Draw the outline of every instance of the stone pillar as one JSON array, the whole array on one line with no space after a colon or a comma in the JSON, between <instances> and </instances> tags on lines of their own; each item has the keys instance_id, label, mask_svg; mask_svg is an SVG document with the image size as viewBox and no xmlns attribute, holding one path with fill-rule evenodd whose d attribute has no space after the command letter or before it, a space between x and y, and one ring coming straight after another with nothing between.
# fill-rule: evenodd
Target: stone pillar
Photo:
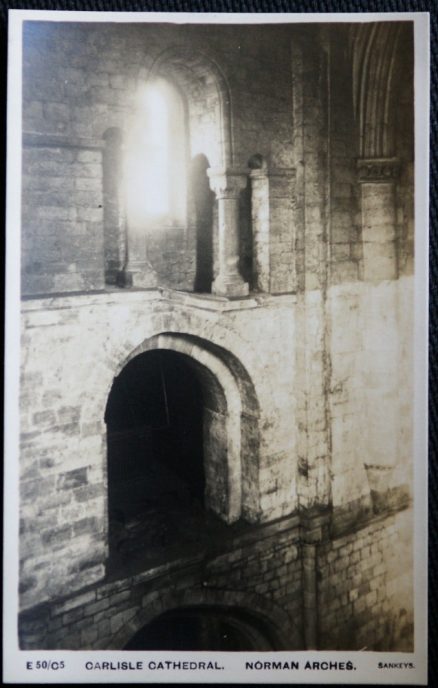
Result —
<instances>
[{"instance_id":1,"label":"stone pillar","mask_svg":"<svg viewBox=\"0 0 438 688\"><path fill-rule=\"evenodd\" d=\"M251 194L252 216L252 221L254 236L254 261L257 287L261 292L276 293L284 293L294 291L296 284L295 257L295 237L293 219L293 203L295 176L295 170L290 168L268 170L262 169L255 169L250 172L252 190Z\"/></svg>"},{"instance_id":2,"label":"stone pillar","mask_svg":"<svg viewBox=\"0 0 438 688\"><path fill-rule=\"evenodd\" d=\"M250 174L251 180L251 218L253 230L254 270L255 274L256 286L259 291L270 293L270 224L269 201L269 183L268 174L266 169L253 169Z\"/></svg>"},{"instance_id":3,"label":"stone pillar","mask_svg":"<svg viewBox=\"0 0 438 688\"><path fill-rule=\"evenodd\" d=\"M210 186L215 193L218 203L218 218L219 272L212 285L212 293L230 297L246 296L249 292L249 285L243 279L239 272L238 266L239 260L239 194L245 187L247 183L247 170L231 170L210 168L207 172L210 180Z\"/></svg>"},{"instance_id":4,"label":"stone pillar","mask_svg":"<svg viewBox=\"0 0 438 688\"><path fill-rule=\"evenodd\" d=\"M362 232L364 276L365 281L376 282L397 279L395 190L395 182L398 174L399 166L397 158L358 159L358 180L361 186L362 208Z\"/></svg>"},{"instance_id":5,"label":"stone pillar","mask_svg":"<svg viewBox=\"0 0 438 688\"><path fill-rule=\"evenodd\" d=\"M361 187L362 209L363 271L364 280L369 284L361 309L363 325L361 367L366 373L361 390L364 419L363 440L366 451L362 472L366 474L370 491L368 498L370 506L376 512L387 507L390 491L395 495L392 482L395 468L398 464L400 427L399 402L400 374L399 362L402 344L400 340L400 306L405 311L405 304L401 305L399 299L398 266L396 244L396 210L395 187L400 165L396 158L369 158L358 160L358 177Z\"/></svg>"},{"instance_id":6,"label":"stone pillar","mask_svg":"<svg viewBox=\"0 0 438 688\"><path fill-rule=\"evenodd\" d=\"M332 526L332 517L331 510L318 508L314 509L306 509L301 512L300 520L302 547L302 580L303 602L303 625L305 650L314 650L318 648L319 636L319 600L317 567L318 569L318 552L320 545L330 541L330 533Z\"/></svg>"}]
</instances>

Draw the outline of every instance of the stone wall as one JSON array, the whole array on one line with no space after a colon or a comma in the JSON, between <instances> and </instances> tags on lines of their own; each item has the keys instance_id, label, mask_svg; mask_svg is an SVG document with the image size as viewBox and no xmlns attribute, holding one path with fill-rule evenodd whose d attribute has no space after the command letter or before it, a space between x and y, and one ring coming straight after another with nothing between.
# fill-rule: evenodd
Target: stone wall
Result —
<instances>
[{"instance_id":1,"label":"stone wall","mask_svg":"<svg viewBox=\"0 0 438 688\"><path fill-rule=\"evenodd\" d=\"M104 283L103 274L111 284L126 260L113 231L125 232L123 222L114 217L114 184L102 182L102 149L106 150L109 132L117 131L126 138L137 109L137 87L148 79L152 69L178 86L185 104L189 159L203 154L211 166L231 166L246 168L250 157L258 152L272 168L290 168L292 131L290 116L289 43L285 29L272 27L211 27L184 27L136 25L86 25L33 22L26 24L24 32L23 113L24 146L23 225L23 293L28 294L100 289ZM193 290L196 278L196 219L190 197L186 225L149 228L148 257L157 273L159 284L181 289ZM285 292L294 288L287 266L292 256L293 239L291 222L286 219L278 229L284 255L277 267L278 275L274 291ZM248 233L241 250L248 254L242 270L251 273L251 239ZM203 63L197 52L208 56ZM190 62L191 73L183 66ZM257 69L257 80L251 77Z\"/></svg>"},{"instance_id":2,"label":"stone wall","mask_svg":"<svg viewBox=\"0 0 438 688\"><path fill-rule=\"evenodd\" d=\"M329 293L331 374L330 403L333 481L332 486L332 501L336 507L357 499L369 499L370 489L375 489L372 473L381 472L383 490L402 485L409 490L412 483L411 470L413 419L410 401L413 379L413 364L411 344L413 328L412 279L405 278L396 282L386 282L373 287L363 283L346 288L341 285L332 288ZM402 332L411 334L401 337Z\"/></svg>"},{"instance_id":3,"label":"stone wall","mask_svg":"<svg viewBox=\"0 0 438 688\"><path fill-rule=\"evenodd\" d=\"M277 649L297 649L302 646L301 565L298 524L296 518L250 530L245 535L231 537L227 548L221 553L207 553L203 556L176 560L135 576L112 582L102 582L23 613L20 622L21 647L29 649L53 648L80 649L121 649L140 628L160 613L179 606L213 604L244 608L261 615L274 627L279 645Z\"/></svg>"},{"instance_id":4,"label":"stone wall","mask_svg":"<svg viewBox=\"0 0 438 688\"><path fill-rule=\"evenodd\" d=\"M331 284L350 283L360 278L362 266L362 242L357 181L358 138L356 125L352 124L355 120L353 90L353 85L350 77L351 69L351 57L349 53L348 28L337 29L343 39L330 41L328 73L330 82L330 118L327 126L329 145L328 178L330 189L328 200L329 206L329 268Z\"/></svg>"},{"instance_id":5,"label":"stone wall","mask_svg":"<svg viewBox=\"0 0 438 688\"><path fill-rule=\"evenodd\" d=\"M267 526L254 527L241 536L231 536L225 551L178 559L128 578L97 583L74 593L32 608L22 613L20 619L20 646L27 649L120 649L147 623L169 609L193 605L213 604L251 610L272 625L276 632L277 649L301 650L316 647L321 650L385 650L412 651L413 606L412 577L408 567L412 561L412 510L407 510L369 520L339 537L324 539L315 547L316 559L303 562L302 544L311 523L307 522L304 532L297 517L281 520ZM310 565L317 584L312 604L308 603L310 591L305 589ZM307 646L305 628L315 627L314 642Z\"/></svg>"},{"instance_id":6,"label":"stone wall","mask_svg":"<svg viewBox=\"0 0 438 688\"><path fill-rule=\"evenodd\" d=\"M410 649L412 630L411 514L407 509L412 481L413 297L413 171L410 79L399 92L401 113L394 126L395 148L376 160L362 159L351 74L350 27L255 27L44 24L27 25L24 60L23 283L22 325L21 372L20 538L22 637L26 647L122 647L141 625L166 608L170 587L175 588L174 606L217 594L216 603L244 601L276 617L283 608L288 648L361 649ZM202 379L207 396L222 388L220 418L215 404L206 404L204 434L209 436L207 502L228 524L242 516L251 535L197 561L182 561L117 582L107 580L108 543L105 407L114 378L132 357L166 342L209 372ZM124 255L124 219L116 180L106 173L118 157L107 145L128 130L135 106L136 85L152 71L178 82L187 96L187 121L192 130L190 157L201 156L205 199L190 198L187 224L162 228L149 238L147 251L161 285L192 291L198 270L199 222L211 232L211 264L201 268L213 278L218 272L217 206L205 183L207 166L233 166L249 183L240 198L240 266L254 293L240 300L175 293L169 289L123 290L115 288ZM313 510L327 516L328 529L311 539ZM410 74L410 54L396 68Z\"/></svg>"},{"instance_id":7,"label":"stone wall","mask_svg":"<svg viewBox=\"0 0 438 688\"><path fill-rule=\"evenodd\" d=\"M26 606L55 597L67 589L77 589L103 577L107 552L105 407L114 377L145 341L158 334L167 332L195 336L207 350L209 341L224 352L223 363L241 386L241 398L248 400L242 409L242 491L247 503L242 506L251 520L269 520L292 512L296 507L294 451L294 435L289 426L294 413L290 390L293 386L293 361L285 353L284 360L278 356L283 338L293 341L292 304L284 297L264 304L254 301L227 303L195 297L163 297L157 292L115 292L98 295L61 297L52 301L32 299L24 303L22 326L21 436L22 604Z\"/></svg>"},{"instance_id":8,"label":"stone wall","mask_svg":"<svg viewBox=\"0 0 438 688\"><path fill-rule=\"evenodd\" d=\"M86 149L82 144L66 146L55 141L50 145L33 137L27 137L24 142L23 161L23 194L22 219L24 227L22 245L22 289L24 293L62 292L101 289L104 285L103 242L102 169L101 151L92 147Z\"/></svg>"},{"instance_id":9,"label":"stone wall","mask_svg":"<svg viewBox=\"0 0 438 688\"><path fill-rule=\"evenodd\" d=\"M395 647L400 651L413 652L413 594L412 565L413 555L412 532L412 510L407 510L376 520L365 526L325 544L319 548L317 560L319 621L319 649L344 650L390 650Z\"/></svg>"},{"instance_id":10,"label":"stone wall","mask_svg":"<svg viewBox=\"0 0 438 688\"><path fill-rule=\"evenodd\" d=\"M280 357L282 337L299 345L301 335L293 327L303 308L290 297L269 297L228 303L214 298L154 292L112 293L29 300L23 303L23 349L21 393L21 598L23 610L103 582L108 552L106 453L104 410L113 379L127 361L159 332L192 335L194 344L222 350L222 363L240 387L243 420L241 440L242 464L241 484L244 513L251 521L267 522L293 513L309 494L318 494L312 473L305 476L296 451L297 434L291 422L298 412L291 391L299 378L289 351ZM344 293L340 286L331 294L333 385L330 400L331 463L332 477L329 494L321 495L320 505L332 506L342 519L341 527L335 526L333 534L356 522L359 515L366 519L406 504L404 489L410 482L410 445L405 442L411 415L405 399L407 388L385 390L385 414L394 408L395 423L387 437L394 449L390 456L388 445L384 457L393 464L389 481L373 483L363 463L387 465L379 455L379 425L369 418L377 401L367 401L366 391L373 378L379 383L378 396L391 379L373 372L373 362L381 358L362 346L360 320L350 330L353 317L366 317L368 331L381 324L381 312L369 308L369 304L405 294L410 285L401 281L393 285L359 286ZM287 594L284 587L269 587L283 567L269 549L263 542L224 558L206 568L216 576L235 567L237 590L253 586L257 595L266 592L283 603ZM403 552L400 542L411 533L409 526L381 522L372 538L380 542L388 527L395 548ZM318 562L325 580L330 551L356 540L367 550L360 534L351 534L322 547ZM350 546L343 550L335 572L348 577L351 565ZM397 353L401 368L405 370L404 385L409 385L410 358L397 350L389 350L390 359ZM313 452L318 451L314 436L302 429ZM301 598L297 591L289 600L295 612ZM394 320L394 331L406 326L405 317ZM394 560L388 560L388 583L393 579ZM306 327L311 327L313 312L308 306ZM388 620L386 605L376 616ZM322 627L323 639L332 632ZM325 593L322 587L321 609Z\"/></svg>"},{"instance_id":11,"label":"stone wall","mask_svg":"<svg viewBox=\"0 0 438 688\"><path fill-rule=\"evenodd\" d=\"M267 178L265 192L255 178L251 184L255 196L242 192L241 217L241 269L252 288L286 293L298 288L372 279L389 279L412 271L413 214L412 189L412 79L400 79L395 97L400 104L394 124L399 177L397 185L384 185L373 179L358 186L359 133L354 103L356 97L351 79L350 27L232 27L192 27L112 25L101 26L33 23L25 27L23 129L33 135L25 137L23 214L24 228L23 293L41 293L101 288L103 272L115 271L113 251L101 253L102 232L125 231L123 223L103 221L112 202L103 183L100 158L109 132L116 130L126 137L136 113L137 87L154 74L176 82L185 102L189 159L204 156L209 166L232 166L245 169L257 155L263 161ZM160 284L191 291L196 283L197 221L190 198L186 225L151 227L147 250ZM260 194L268 197L269 247L255 223L252 229L248 204L258 208ZM412 61L408 48L396 65L398 73L412 73ZM270 279L258 276L263 262ZM123 250L115 260L123 268ZM89 247L96 250L91 267ZM209 57L203 62L197 51ZM61 185L64 193L52 193ZM84 241L84 232L94 233ZM192 75L183 67L189 63Z\"/></svg>"},{"instance_id":12,"label":"stone wall","mask_svg":"<svg viewBox=\"0 0 438 688\"><path fill-rule=\"evenodd\" d=\"M370 510L370 489L376 492L376 477L379 472L382 491L411 484L412 420L412 384L413 282L410 276L412 254L408 247L413 225L412 187L409 183L413 156L409 84L402 88L403 115L390 124L398 132L397 159L388 157L365 163L366 172L358 162L360 136L354 85L350 80L351 58L348 27L307 27L298 29L292 45L292 84L294 125L293 164L296 174L293 210L296 230L297 314L297 355L298 487L301 506L330 503L337 507L361 502L365 511ZM403 58L404 69L409 73L413 63L408 49Z\"/></svg>"}]
</instances>

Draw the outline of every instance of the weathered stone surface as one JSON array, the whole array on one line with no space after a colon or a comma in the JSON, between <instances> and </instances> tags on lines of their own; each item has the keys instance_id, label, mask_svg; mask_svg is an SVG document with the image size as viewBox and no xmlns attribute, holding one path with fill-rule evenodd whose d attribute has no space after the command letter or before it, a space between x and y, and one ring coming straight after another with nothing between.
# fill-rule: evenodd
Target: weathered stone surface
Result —
<instances>
[{"instance_id":1,"label":"weathered stone surface","mask_svg":"<svg viewBox=\"0 0 438 688\"><path fill-rule=\"evenodd\" d=\"M306 31L279 27L191 27L110 25L79 27L73 24L42 27L27 27L24 44L22 293L27 296L22 312L20 544L23 647L118 648L149 619L176 605L204 604L259 605L288 628L288 649L301 649L319 639L324 649L409 648L412 629L410 517L408 509L412 462L413 200L413 167L408 124L398 125L400 177L374 174L357 175L358 143L346 25L321 32L309 24ZM108 486L105 409L113 381L133 356L157 347L173 349L189 359L202 383L206 504L228 523L243 517L255 530L238 534L218 553L150 568L135 577L110 582L105 578L108 553ZM198 198L188 179L185 218L138 233L143 259L151 264L155 281L137 281L137 286L164 285L159 289L122 289L127 248L123 188L123 135L132 129L136 86L159 58L160 72L178 83L187 105L185 155L202 160L206 197ZM214 280L224 298L174 293L173 288L193 292L199 263L200 228L209 235L208 286ZM208 189L207 168L222 169L215 185L217 204ZM219 69L200 57L207 47ZM42 615L37 624L29 613L37 608ZM173 47L169 59L161 57L165 46ZM410 122L406 97L400 106ZM51 617L38 606L48 603ZM179 168L172 181L185 176Z\"/></svg>"},{"instance_id":2,"label":"weathered stone surface","mask_svg":"<svg viewBox=\"0 0 438 688\"><path fill-rule=\"evenodd\" d=\"M65 473L61 473L58 478L57 488L70 490L81 486L87 483L87 468L80 468Z\"/></svg>"},{"instance_id":3,"label":"weathered stone surface","mask_svg":"<svg viewBox=\"0 0 438 688\"><path fill-rule=\"evenodd\" d=\"M336 649L340 647L356 647L362 640L381 650L394 646L401 637L405 638L403 647L407 650L412 647L407 639L413 622L413 610L412 581L406 570L412 560L412 510L401 512L396 516L376 521L372 524L321 547L318 553L318 568L320 572L319 595L326 612L321 620L321 630L322 649ZM399 538L392 539L394 531L407 534L404 544ZM405 563L396 570L401 561ZM385 633L385 624L390 633Z\"/></svg>"}]
</instances>

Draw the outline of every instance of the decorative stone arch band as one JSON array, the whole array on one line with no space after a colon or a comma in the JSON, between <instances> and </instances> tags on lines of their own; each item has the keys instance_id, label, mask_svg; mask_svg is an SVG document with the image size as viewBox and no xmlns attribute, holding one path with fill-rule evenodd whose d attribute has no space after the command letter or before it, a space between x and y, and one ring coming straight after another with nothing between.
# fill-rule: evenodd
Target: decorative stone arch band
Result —
<instances>
[{"instance_id":1,"label":"decorative stone arch band","mask_svg":"<svg viewBox=\"0 0 438 688\"><path fill-rule=\"evenodd\" d=\"M261 624L270 640L275 650L291 650L291 638L297 638L297 631L287 613L273 602L258 594L225 589L191 588L182 590L166 591L159 593L155 591L144 596L141 609L133 609L131 617L119 630L104 649L118 649L126 646L131 639L143 628L166 612L191 607L219 607L229 610L230 615L237 612L246 612L248 616Z\"/></svg>"},{"instance_id":2,"label":"decorative stone arch band","mask_svg":"<svg viewBox=\"0 0 438 688\"><path fill-rule=\"evenodd\" d=\"M214 121L215 132L211 132L210 143L213 147L208 150L199 150L194 153L205 153L212 166L223 167L233 166L234 160L233 132L232 125L230 88L224 75L214 58L204 51L194 50L193 46L183 45L172 45L158 55L150 66L144 66L140 69L137 79L138 86L158 77L170 79L185 95L187 100L189 116L191 107L196 99L202 98L208 91L209 106L215 114Z\"/></svg>"},{"instance_id":3,"label":"decorative stone arch band","mask_svg":"<svg viewBox=\"0 0 438 688\"><path fill-rule=\"evenodd\" d=\"M152 336L130 351L117 366L115 376L119 375L130 360L150 350L169 350L181 354L195 373L200 383L203 395L203 442L206 506L229 524L243 516L250 520L256 520L259 511L258 506L259 499L258 482L253 475L258 463L256 454L258 445L258 405L252 383L242 364L230 354L219 353L220 348L198 337L167 332ZM244 375L239 379L243 369ZM234 359L230 365L230 358Z\"/></svg>"}]
</instances>

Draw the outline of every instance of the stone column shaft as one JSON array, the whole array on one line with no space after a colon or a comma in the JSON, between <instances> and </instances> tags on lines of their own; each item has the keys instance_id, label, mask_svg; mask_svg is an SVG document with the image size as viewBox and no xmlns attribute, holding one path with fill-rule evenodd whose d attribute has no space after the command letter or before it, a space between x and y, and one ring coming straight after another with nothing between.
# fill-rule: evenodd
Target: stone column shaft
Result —
<instances>
[{"instance_id":1,"label":"stone column shaft","mask_svg":"<svg viewBox=\"0 0 438 688\"><path fill-rule=\"evenodd\" d=\"M251 197L252 207L252 220L254 235L254 262L257 279L257 287L262 291L272 293L292 292L296 285L295 258L295 236L292 206L293 202L295 178L295 170L291 168L279 168L270 170L262 169L255 169L250 172L252 191Z\"/></svg>"},{"instance_id":2,"label":"stone column shaft","mask_svg":"<svg viewBox=\"0 0 438 688\"><path fill-rule=\"evenodd\" d=\"M218 203L218 225L219 235L218 240L219 250L219 273L213 283L212 288L213 293L225 296L246 296L249 291L249 287L240 274L238 266L239 260L239 199L240 191L244 189L247 183L247 170L208 169L211 189L215 192Z\"/></svg>"},{"instance_id":3,"label":"stone column shaft","mask_svg":"<svg viewBox=\"0 0 438 688\"><path fill-rule=\"evenodd\" d=\"M271 284L270 257L270 223L269 200L269 182L267 171L263 169L255 169L250 172L251 182L251 201L253 234L254 264L257 284L257 288L263 292L269 293Z\"/></svg>"},{"instance_id":4,"label":"stone column shaft","mask_svg":"<svg viewBox=\"0 0 438 688\"><path fill-rule=\"evenodd\" d=\"M397 278L396 234L395 182L398 172L398 161L394 158L375 158L371 159L359 159L358 164L358 179L361 186L362 206L362 229L364 276L365 281L378 282L384 280L391 280Z\"/></svg>"}]
</instances>

